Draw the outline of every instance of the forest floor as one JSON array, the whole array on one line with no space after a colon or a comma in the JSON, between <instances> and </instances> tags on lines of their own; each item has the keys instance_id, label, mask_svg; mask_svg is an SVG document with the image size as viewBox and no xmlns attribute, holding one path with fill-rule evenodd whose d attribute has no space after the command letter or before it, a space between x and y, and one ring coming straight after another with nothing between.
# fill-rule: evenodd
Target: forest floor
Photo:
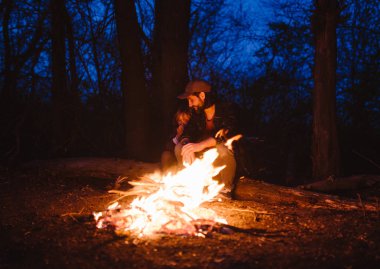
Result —
<instances>
[{"instance_id":1,"label":"forest floor","mask_svg":"<svg viewBox=\"0 0 380 269\"><path fill-rule=\"evenodd\" d=\"M126 186L115 186L116 177L122 176L132 180L157 169L157 165L118 159L85 158L48 161L37 161L10 169L4 167L0 168L0 248L0 268L189 268L380 268L380 211L379 207L380 185L348 192L343 195L330 195L312 192L297 188L290 188L268 184L259 180L245 178L240 180L236 190L236 200L209 201L206 206L214 210L228 221L232 228L225 233L214 231L205 238L198 237L161 234L153 238L119 237L110 229L97 229L91 212L105 210L109 202L119 197L107 191L117 187L123 190Z\"/></svg>"}]
</instances>

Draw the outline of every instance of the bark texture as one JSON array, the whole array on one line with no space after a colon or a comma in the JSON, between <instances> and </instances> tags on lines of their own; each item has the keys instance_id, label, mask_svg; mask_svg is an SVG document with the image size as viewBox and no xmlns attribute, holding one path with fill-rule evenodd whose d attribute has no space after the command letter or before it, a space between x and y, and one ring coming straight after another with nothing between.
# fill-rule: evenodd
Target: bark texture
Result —
<instances>
[{"instance_id":1,"label":"bark texture","mask_svg":"<svg viewBox=\"0 0 380 269\"><path fill-rule=\"evenodd\" d=\"M176 96L183 91L188 79L188 72L187 68L188 56L189 30L190 6L190 0L176 1L178 0L157 0L155 3L155 25L153 47L153 57L154 65L153 69L154 105L155 128L159 128L160 132L158 139L159 144L163 144L164 140L169 134L173 117L177 104Z\"/></svg>"},{"instance_id":2,"label":"bark texture","mask_svg":"<svg viewBox=\"0 0 380 269\"><path fill-rule=\"evenodd\" d=\"M337 46L336 29L338 17L338 3L336 0L332 1L328 0L319 0L315 2L315 9L313 17L313 29L315 40L314 97L313 118L313 139L312 150L313 176L314 180L318 180L326 178L331 175L335 176L339 174L340 158L337 133L336 118L336 77L337 55Z\"/></svg>"},{"instance_id":3,"label":"bark texture","mask_svg":"<svg viewBox=\"0 0 380 269\"><path fill-rule=\"evenodd\" d=\"M139 28L138 23L135 5L133 0L115 0L115 11L122 70L122 89L124 101L125 142L126 150L127 155L132 158L145 159L147 154L148 114L148 96L144 76L144 68L140 40Z\"/></svg>"},{"instance_id":4,"label":"bark texture","mask_svg":"<svg viewBox=\"0 0 380 269\"><path fill-rule=\"evenodd\" d=\"M52 67L52 90L53 112L53 153L57 153L61 154L67 150L66 147L69 141L70 123L67 106L69 101L68 94L66 63L66 49L65 42L66 38L65 29L65 15L63 11L65 10L65 0L53 0L50 2L51 14L51 33L52 49L51 53Z\"/></svg>"}]
</instances>

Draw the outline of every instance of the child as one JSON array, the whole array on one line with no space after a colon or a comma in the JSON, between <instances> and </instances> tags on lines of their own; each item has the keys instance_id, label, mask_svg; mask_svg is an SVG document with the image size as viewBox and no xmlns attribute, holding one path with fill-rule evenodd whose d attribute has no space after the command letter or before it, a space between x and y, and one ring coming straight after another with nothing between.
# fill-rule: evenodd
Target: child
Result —
<instances>
[{"instance_id":1,"label":"child","mask_svg":"<svg viewBox=\"0 0 380 269\"><path fill-rule=\"evenodd\" d=\"M181 142L185 127L189 121L191 117L191 115L189 111L187 110L179 109L176 113L175 115L175 119L177 126L176 130L176 134L172 141L174 144L174 146Z\"/></svg>"},{"instance_id":2,"label":"child","mask_svg":"<svg viewBox=\"0 0 380 269\"><path fill-rule=\"evenodd\" d=\"M163 172L167 172L168 170L176 165L176 159L174 154L174 150L175 146L179 143L184 143L182 142L186 139L184 136L185 128L189 121L191 117L191 112L187 109L179 108L181 109L178 109L175 115L175 120L176 128L175 135L166 143L165 148L161 156L161 168Z\"/></svg>"}]
</instances>

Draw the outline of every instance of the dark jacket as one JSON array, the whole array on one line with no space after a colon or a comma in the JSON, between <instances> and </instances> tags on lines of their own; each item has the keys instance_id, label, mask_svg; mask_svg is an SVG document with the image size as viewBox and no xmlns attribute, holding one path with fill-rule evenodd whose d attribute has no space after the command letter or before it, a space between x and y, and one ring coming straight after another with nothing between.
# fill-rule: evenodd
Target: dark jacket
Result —
<instances>
[{"instance_id":1,"label":"dark jacket","mask_svg":"<svg viewBox=\"0 0 380 269\"><path fill-rule=\"evenodd\" d=\"M229 131L226 138L229 138L237 134L237 126L236 109L234 105L230 103L217 102L215 105L215 112L213 120L214 129L210 130L206 130L206 122L207 120L204 112L198 113L193 112L193 113L189 122L185 129L183 137L189 137L190 142L198 142L203 140L209 137L214 137L219 130L223 129L227 129ZM225 139L221 138L217 138L217 143L224 143Z\"/></svg>"}]
</instances>

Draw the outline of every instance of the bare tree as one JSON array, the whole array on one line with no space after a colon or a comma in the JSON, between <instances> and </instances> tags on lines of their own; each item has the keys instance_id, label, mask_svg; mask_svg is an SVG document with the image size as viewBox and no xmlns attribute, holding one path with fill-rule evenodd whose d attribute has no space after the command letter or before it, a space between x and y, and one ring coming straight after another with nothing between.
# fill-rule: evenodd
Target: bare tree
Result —
<instances>
[{"instance_id":1,"label":"bare tree","mask_svg":"<svg viewBox=\"0 0 380 269\"><path fill-rule=\"evenodd\" d=\"M128 156L134 158L143 159L147 156L148 110L148 96L145 81L139 30L135 5L133 0L115 0L115 10L117 29L122 70L122 77L121 79L124 102L125 138L126 152Z\"/></svg>"},{"instance_id":2,"label":"bare tree","mask_svg":"<svg viewBox=\"0 0 380 269\"><path fill-rule=\"evenodd\" d=\"M78 94L78 88L79 80L77 72L76 59L76 53L75 40L74 33L73 24L71 16L66 8L65 8L64 12L65 14L66 30L68 43L69 55L69 60L70 82L70 91L73 96Z\"/></svg>"},{"instance_id":3,"label":"bare tree","mask_svg":"<svg viewBox=\"0 0 380 269\"><path fill-rule=\"evenodd\" d=\"M73 142L74 127L73 122L74 111L73 107L75 103L68 84L68 75L66 67L66 36L67 38L66 27L67 13L65 4L65 0L51 0L50 4L51 14L51 34L52 46L51 50L52 82L53 121L53 154L65 154L69 149Z\"/></svg>"},{"instance_id":4,"label":"bare tree","mask_svg":"<svg viewBox=\"0 0 380 269\"><path fill-rule=\"evenodd\" d=\"M2 31L4 46L4 59L3 74L4 78L3 82L3 86L1 90L1 99L7 102L8 98L13 98L16 94L16 87L21 71L29 60L34 57L38 57L40 54L47 40L44 30L44 25L47 13L46 10L39 10L38 18L35 23L33 33L29 39L25 40L25 33L21 34L21 36L16 37L14 33L19 31L10 32L9 28L14 26L11 21L12 12L13 13L17 11L17 6L13 1L7 0L3 2L3 12ZM41 3L38 3L37 10L41 7Z\"/></svg>"},{"instance_id":5,"label":"bare tree","mask_svg":"<svg viewBox=\"0 0 380 269\"><path fill-rule=\"evenodd\" d=\"M376 61L380 46L379 38L380 32L378 31L380 24L379 15L380 9L378 1L370 0L361 1L355 0L345 0L345 8L342 12L343 19L338 30L338 39L342 45L339 48L340 53L338 69L341 74L343 74L343 78L339 82L339 86L343 88L343 93L350 97L345 99L347 111L353 126L356 130L358 135L364 130L371 130L371 123L369 105L376 95L376 87L378 90L378 86L379 61Z\"/></svg>"},{"instance_id":6,"label":"bare tree","mask_svg":"<svg viewBox=\"0 0 380 269\"><path fill-rule=\"evenodd\" d=\"M160 127L160 134L157 138L159 144L163 144L164 138L168 136L172 119L176 106L176 97L184 88L188 79L187 67L188 59L189 33L190 0L184 0L180 1L174 0L155 0L155 25L153 41L153 71L154 101L155 107L154 111L155 119L155 127Z\"/></svg>"},{"instance_id":7,"label":"bare tree","mask_svg":"<svg viewBox=\"0 0 380 269\"><path fill-rule=\"evenodd\" d=\"M313 176L315 180L323 179L329 176L339 174L340 166L340 157L337 133L336 118L336 78L337 56L337 43L336 30L338 18L338 1L322 0L315 1L315 10L312 19L312 24L315 40L315 51L314 86L313 127L312 157L313 167Z\"/></svg>"},{"instance_id":8,"label":"bare tree","mask_svg":"<svg viewBox=\"0 0 380 269\"><path fill-rule=\"evenodd\" d=\"M98 101L102 104L110 93L115 92L119 92L118 78L119 72L119 67L114 63L119 62L119 52L115 45L116 33L116 23L114 13L114 8L113 1L102 1L97 4L92 1L74 1L71 9L73 14L80 14L76 19L75 23L79 26L74 28L77 32L76 43L77 41L76 52L78 59L78 76L81 77L81 85L90 85L84 88L84 95L88 94L92 97L99 96Z\"/></svg>"},{"instance_id":9,"label":"bare tree","mask_svg":"<svg viewBox=\"0 0 380 269\"><path fill-rule=\"evenodd\" d=\"M4 41L4 78L5 78L3 83L4 83L2 91L2 98L6 98L5 97L10 95L11 90L9 86L11 80L14 80L11 68L12 55L11 51L11 47L9 33L9 27L10 15L12 8L12 1L10 0L6 0L3 2L4 8L3 6L4 11L2 23L2 29Z\"/></svg>"}]
</instances>

